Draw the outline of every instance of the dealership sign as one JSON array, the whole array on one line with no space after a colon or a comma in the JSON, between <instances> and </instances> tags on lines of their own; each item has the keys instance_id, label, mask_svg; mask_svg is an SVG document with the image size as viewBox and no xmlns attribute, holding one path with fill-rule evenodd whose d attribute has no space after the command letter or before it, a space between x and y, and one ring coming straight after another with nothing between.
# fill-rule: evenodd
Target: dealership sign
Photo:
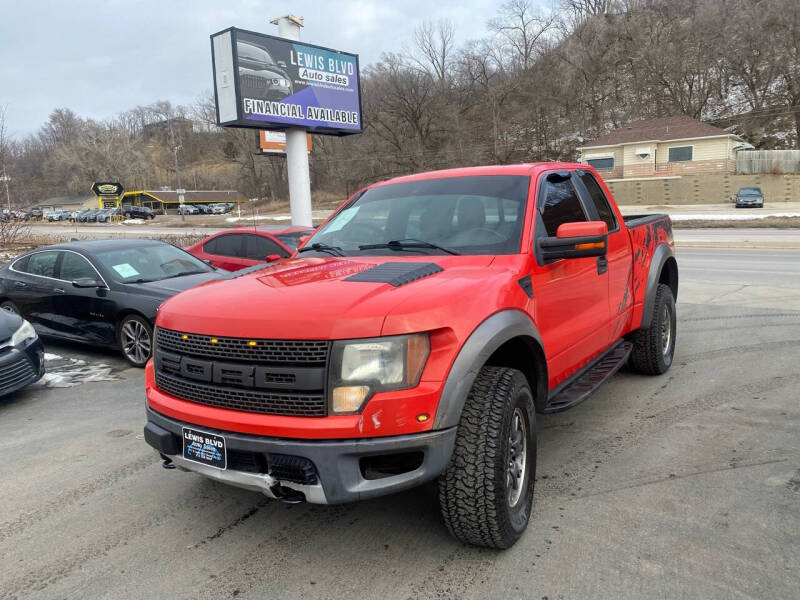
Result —
<instances>
[{"instance_id":1,"label":"dealership sign","mask_svg":"<svg viewBox=\"0 0 800 600\"><path fill-rule=\"evenodd\" d=\"M95 182L91 189L95 196L120 196L123 192L123 188L121 184L117 182Z\"/></svg>"},{"instance_id":2,"label":"dealership sign","mask_svg":"<svg viewBox=\"0 0 800 600\"><path fill-rule=\"evenodd\" d=\"M247 127L262 129L284 129L288 127L301 127L318 134L344 135L362 132L358 59L357 55L235 28L230 28L211 36L217 123L222 126Z\"/></svg>"}]
</instances>

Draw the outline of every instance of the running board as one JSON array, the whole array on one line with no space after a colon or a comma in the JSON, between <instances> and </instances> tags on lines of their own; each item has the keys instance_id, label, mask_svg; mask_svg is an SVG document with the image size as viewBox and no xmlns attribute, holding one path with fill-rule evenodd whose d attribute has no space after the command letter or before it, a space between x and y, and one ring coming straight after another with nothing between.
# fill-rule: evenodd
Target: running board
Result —
<instances>
[{"instance_id":1,"label":"running board","mask_svg":"<svg viewBox=\"0 0 800 600\"><path fill-rule=\"evenodd\" d=\"M548 413L559 412L571 408L584 400L609 378L617 372L626 362L632 349L632 343L625 341L621 341L565 383L558 387L548 399L543 412Z\"/></svg>"}]
</instances>

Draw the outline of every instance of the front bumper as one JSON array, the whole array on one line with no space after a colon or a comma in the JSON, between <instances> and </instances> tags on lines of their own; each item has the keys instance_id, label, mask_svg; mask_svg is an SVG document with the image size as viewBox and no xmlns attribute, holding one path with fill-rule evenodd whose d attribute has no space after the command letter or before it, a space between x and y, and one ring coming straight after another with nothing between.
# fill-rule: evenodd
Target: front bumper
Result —
<instances>
[{"instance_id":1,"label":"front bumper","mask_svg":"<svg viewBox=\"0 0 800 600\"><path fill-rule=\"evenodd\" d=\"M435 478L443 472L449 461L455 442L456 428L399 436L342 440L327 440L311 441L249 435L197 426L167 417L148 407L145 440L161 455L167 458L181 469L195 472L228 484L261 492L272 498L285 498L289 495L312 503L335 504L382 496L413 487ZM305 459L313 464L316 476L313 483L299 483L282 478L270 467L267 472L251 472L230 467L224 471L182 458L182 428L185 426L225 436L227 450L260 456L268 462L269 455L280 455ZM371 457L395 456L400 454L421 455L421 463L411 470L378 478L366 478L362 461Z\"/></svg>"},{"instance_id":2,"label":"front bumper","mask_svg":"<svg viewBox=\"0 0 800 600\"><path fill-rule=\"evenodd\" d=\"M44 373L44 348L40 339L37 337L19 346L10 346L0 349L0 396L6 395L22 388L40 379Z\"/></svg>"}]
</instances>

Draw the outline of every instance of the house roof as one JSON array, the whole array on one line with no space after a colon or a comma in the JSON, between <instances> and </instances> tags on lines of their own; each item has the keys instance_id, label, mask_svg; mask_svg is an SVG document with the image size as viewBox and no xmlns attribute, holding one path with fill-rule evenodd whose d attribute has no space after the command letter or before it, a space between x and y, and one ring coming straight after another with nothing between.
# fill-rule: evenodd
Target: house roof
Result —
<instances>
[{"instance_id":1,"label":"house roof","mask_svg":"<svg viewBox=\"0 0 800 600\"><path fill-rule=\"evenodd\" d=\"M201 203L232 202L246 202L247 198L239 192L234 190L187 190L184 195L186 202ZM163 190L145 190L143 191L134 191L126 192L126 195L134 195L138 193L145 193L163 202L170 203L176 203L179 201L177 192L174 190L161 191Z\"/></svg>"},{"instance_id":2,"label":"house roof","mask_svg":"<svg viewBox=\"0 0 800 600\"><path fill-rule=\"evenodd\" d=\"M585 148L609 146L642 142L659 141L665 141L733 135L721 129L687 116L677 116L636 121L608 133L591 142L585 142L581 147Z\"/></svg>"},{"instance_id":3,"label":"house roof","mask_svg":"<svg viewBox=\"0 0 800 600\"><path fill-rule=\"evenodd\" d=\"M37 206L56 206L54 205L62 206L81 205L90 200L96 200L95 196L60 196L58 197L54 197L41 201Z\"/></svg>"}]
</instances>

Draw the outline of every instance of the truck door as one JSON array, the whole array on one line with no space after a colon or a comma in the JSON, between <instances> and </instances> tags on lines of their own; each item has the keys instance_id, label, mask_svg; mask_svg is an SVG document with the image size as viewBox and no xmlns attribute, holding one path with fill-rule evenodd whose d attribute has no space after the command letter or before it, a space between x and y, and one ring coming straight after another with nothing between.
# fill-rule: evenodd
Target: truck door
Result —
<instances>
[{"instance_id":1,"label":"truck door","mask_svg":"<svg viewBox=\"0 0 800 600\"><path fill-rule=\"evenodd\" d=\"M543 263L536 259L532 274L534 294L534 319L541 335L547 357L551 389L572 375L608 346L609 301L608 296L608 273L596 257L551 260ZM534 248L539 237L555 236L559 226L564 223L591 220L569 172L559 171L543 175L538 185L537 204L534 214Z\"/></svg>"},{"instance_id":2,"label":"truck door","mask_svg":"<svg viewBox=\"0 0 800 600\"><path fill-rule=\"evenodd\" d=\"M588 171L577 171L574 177L579 191L590 213L590 218L606 222L608 228L607 263L608 272L610 320L609 325L609 343L616 341L621 335L633 304L633 294L631 288L631 280L633 260L632 249L628 232L622 227L602 187L593 174Z\"/></svg>"}]
</instances>

